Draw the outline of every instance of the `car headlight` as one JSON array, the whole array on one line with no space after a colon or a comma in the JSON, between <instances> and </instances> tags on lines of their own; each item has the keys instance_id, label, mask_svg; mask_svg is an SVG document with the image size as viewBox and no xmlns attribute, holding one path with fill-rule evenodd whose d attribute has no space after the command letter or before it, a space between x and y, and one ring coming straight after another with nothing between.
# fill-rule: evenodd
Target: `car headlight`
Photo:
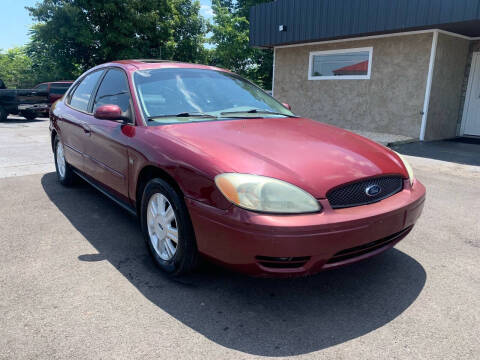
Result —
<instances>
[{"instance_id":1,"label":"car headlight","mask_svg":"<svg viewBox=\"0 0 480 360\"><path fill-rule=\"evenodd\" d=\"M302 213L317 212L321 210L321 206L313 196L301 189L293 185L283 181L267 177L255 175L234 173L225 173L215 176L215 182L217 186L222 193L229 201L238 206L249 210L272 213Z\"/></svg>"},{"instance_id":2,"label":"car headlight","mask_svg":"<svg viewBox=\"0 0 480 360\"><path fill-rule=\"evenodd\" d=\"M397 152L395 153L399 156L403 163L408 173L409 178L411 186L413 185L414 179L414 174L413 170L411 166L404 156L403 156Z\"/></svg>"}]
</instances>

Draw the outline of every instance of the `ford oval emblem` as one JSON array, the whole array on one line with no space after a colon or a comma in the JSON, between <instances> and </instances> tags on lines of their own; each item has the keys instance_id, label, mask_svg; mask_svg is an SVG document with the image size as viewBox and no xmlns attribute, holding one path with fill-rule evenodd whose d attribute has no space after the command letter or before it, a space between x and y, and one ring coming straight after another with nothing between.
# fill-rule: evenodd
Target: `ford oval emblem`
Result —
<instances>
[{"instance_id":1,"label":"ford oval emblem","mask_svg":"<svg viewBox=\"0 0 480 360\"><path fill-rule=\"evenodd\" d=\"M372 197L377 195L381 193L381 187L378 185L369 185L365 190L366 195Z\"/></svg>"}]
</instances>

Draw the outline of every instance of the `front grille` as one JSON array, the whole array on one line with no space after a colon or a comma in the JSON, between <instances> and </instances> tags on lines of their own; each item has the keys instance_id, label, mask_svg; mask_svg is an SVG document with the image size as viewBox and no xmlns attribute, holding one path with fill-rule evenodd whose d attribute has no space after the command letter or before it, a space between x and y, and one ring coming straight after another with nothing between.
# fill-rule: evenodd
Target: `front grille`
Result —
<instances>
[{"instance_id":1,"label":"front grille","mask_svg":"<svg viewBox=\"0 0 480 360\"><path fill-rule=\"evenodd\" d=\"M258 260L259 264L265 267L270 268L280 269L285 268L285 269L292 268L298 268L303 266L307 263L310 258L309 256L301 257L276 257L260 256L256 256L257 261Z\"/></svg>"},{"instance_id":2,"label":"front grille","mask_svg":"<svg viewBox=\"0 0 480 360\"><path fill-rule=\"evenodd\" d=\"M327 193L327 198L332 208L343 208L369 204L376 202L391 196L399 192L403 189L403 180L401 176L384 176L386 177L381 177L369 179L334 188ZM373 186L377 186L380 188L380 192L376 194L367 195L367 190Z\"/></svg>"},{"instance_id":3,"label":"front grille","mask_svg":"<svg viewBox=\"0 0 480 360\"><path fill-rule=\"evenodd\" d=\"M359 246L343 250L336 253L327 263L328 264L335 263L351 259L366 254L383 247L397 240L401 237L406 236L410 232L413 227L411 226L397 233L391 235L382 239L378 240Z\"/></svg>"}]
</instances>

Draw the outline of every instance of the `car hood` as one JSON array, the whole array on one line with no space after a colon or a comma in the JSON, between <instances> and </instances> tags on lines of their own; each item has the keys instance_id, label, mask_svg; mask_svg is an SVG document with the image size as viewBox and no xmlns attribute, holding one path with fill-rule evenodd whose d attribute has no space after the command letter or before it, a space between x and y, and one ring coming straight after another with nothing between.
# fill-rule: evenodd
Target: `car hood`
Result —
<instances>
[{"instance_id":1,"label":"car hood","mask_svg":"<svg viewBox=\"0 0 480 360\"><path fill-rule=\"evenodd\" d=\"M339 128L309 119L301 118L261 118L259 119L241 119L165 125L152 128L180 144L199 154L219 172L233 172L262 175L283 180L298 186L318 198L324 198L329 190L339 185L365 178L389 174L399 174L406 178L408 176L403 164L394 152L374 142L360 136Z\"/></svg>"}]
</instances>

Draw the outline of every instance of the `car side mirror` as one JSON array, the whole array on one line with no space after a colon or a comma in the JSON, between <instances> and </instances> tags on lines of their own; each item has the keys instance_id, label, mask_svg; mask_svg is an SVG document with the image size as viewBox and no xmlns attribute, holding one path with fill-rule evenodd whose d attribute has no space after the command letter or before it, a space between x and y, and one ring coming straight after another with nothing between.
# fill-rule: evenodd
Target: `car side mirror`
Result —
<instances>
[{"instance_id":1,"label":"car side mirror","mask_svg":"<svg viewBox=\"0 0 480 360\"><path fill-rule=\"evenodd\" d=\"M289 110L291 110L291 106L287 103L282 103L283 106Z\"/></svg>"},{"instance_id":2,"label":"car side mirror","mask_svg":"<svg viewBox=\"0 0 480 360\"><path fill-rule=\"evenodd\" d=\"M97 108L94 113L94 117L98 119L105 120L112 120L114 121L121 120L125 122L129 120L124 116L121 109L118 105L114 105L112 104L110 105L103 105Z\"/></svg>"}]
</instances>

